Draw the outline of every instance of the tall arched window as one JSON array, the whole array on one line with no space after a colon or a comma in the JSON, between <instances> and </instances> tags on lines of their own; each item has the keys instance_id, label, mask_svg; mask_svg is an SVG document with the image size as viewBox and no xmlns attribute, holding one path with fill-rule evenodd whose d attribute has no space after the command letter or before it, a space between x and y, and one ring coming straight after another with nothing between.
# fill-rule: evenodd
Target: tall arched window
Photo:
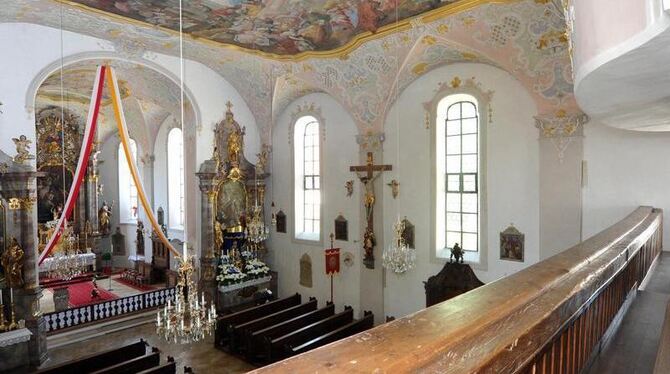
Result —
<instances>
[{"instance_id":1,"label":"tall arched window","mask_svg":"<svg viewBox=\"0 0 670 374\"><path fill-rule=\"evenodd\" d=\"M436 227L437 257L448 258L450 251L456 243L466 252L466 260L479 262L481 245L482 181L482 169L480 119L477 100L473 96L464 94L454 94L442 99L437 106L436 147Z\"/></svg>"},{"instance_id":2,"label":"tall arched window","mask_svg":"<svg viewBox=\"0 0 670 374\"><path fill-rule=\"evenodd\" d=\"M294 160L295 192L295 239L320 241L321 221L320 141L320 125L317 119L311 116L303 116L296 121L294 129Z\"/></svg>"},{"instance_id":3,"label":"tall arched window","mask_svg":"<svg viewBox=\"0 0 670 374\"><path fill-rule=\"evenodd\" d=\"M168 135L167 147L168 175L168 224L171 229L183 230L184 224L184 165L183 142L182 130L178 128L173 128Z\"/></svg>"},{"instance_id":4,"label":"tall arched window","mask_svg":"<svg viewBox=\"0 0 670 374\"><path fill-rule=\"evenodd\" d=\"M122 144L119 144L118 153L119 188L119 197L120 219L120 223L134 223L137 221L138 209L138 199L137 188L131 174ZM129 144L131 155L136 163L137 158L137 148L136 143L133 139L129 139Z\"/></svg>"}]
</instances>

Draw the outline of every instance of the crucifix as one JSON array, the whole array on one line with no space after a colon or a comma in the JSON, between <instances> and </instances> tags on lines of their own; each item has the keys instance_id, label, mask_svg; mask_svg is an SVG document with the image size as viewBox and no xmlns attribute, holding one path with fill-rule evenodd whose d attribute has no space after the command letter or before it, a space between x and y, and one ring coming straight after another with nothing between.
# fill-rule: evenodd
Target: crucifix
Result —
<instances>
[{"instance_id":1,"label":"crucifix","mask_svg":"<svg viewBox=\"0 0 670 374\"><path fill-rule=\"evenodd\" d=\"M373 152L367 152L367 158L366 165L360 166L351 166L349 171L355 172L365 187L364 204L366 211L366 227L364 237L364 246L365 254L363 262L367 268L374 269L374 256L373 251L376 244L373 228L373 210L375 202L375 197L373 185L374 181L380 176L383 171L388 171L392 170L392 165L374 165Z\"/></svg>"}]
</instances>

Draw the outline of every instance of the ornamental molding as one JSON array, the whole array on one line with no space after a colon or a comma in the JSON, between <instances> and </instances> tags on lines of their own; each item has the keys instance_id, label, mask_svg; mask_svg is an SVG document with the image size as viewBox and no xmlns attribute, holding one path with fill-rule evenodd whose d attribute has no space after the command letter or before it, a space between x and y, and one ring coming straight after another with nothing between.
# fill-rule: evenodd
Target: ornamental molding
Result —
<instances>
[{"instance_id":1,"label":"ornamental molding","mask_svg":"<svg viewBox=\"0 0 670 374\"><path fill-rule=\"evenodd\" d=\"M382 145L385 140L385 133L381 132L374 133L369 131L368 133L360 135L356 135L356 141L359 145L361 151L368 152L374 152L382 150Z\"/></svg>"},{"instance_id":2,"label":"ornamental molding","mask_svg":"<svg viewBox=\"0 0 670 374\"><path fill-rule=\"evenodd\" d=\"M574 139L583 137L583 129L585 124L589 122L589 117L582 112L577 112L569 113L564 110L558 110L555 114L543 115L539 115L535 117L536 127L540 132L540 139L547 139L551 141L557 149L559 158L562 162L566 151Z\"/></svg>"},{"instance_id":3,"label":"ornamental molding","mask_svg":"<svg viewBox=\"0 0 670 374\"><path fill-rule=\"evenodd\" d=\"M455 76L450 82L439 82L434 95L430 101L422 103L425 110L424 120L425 128L430 130L430 125L436 118L437 107L440 101L446 97L456 94L464 94L473 96L478 102L478 107L486 109L486 115L482 122L492 124L493 112L491 102L495 91L486 89L480 82L477 82L475 77L468 78L463 81L459 76ZM482 114L480 108L480 115L484 115Z\"/></svg>"}]
</instances>

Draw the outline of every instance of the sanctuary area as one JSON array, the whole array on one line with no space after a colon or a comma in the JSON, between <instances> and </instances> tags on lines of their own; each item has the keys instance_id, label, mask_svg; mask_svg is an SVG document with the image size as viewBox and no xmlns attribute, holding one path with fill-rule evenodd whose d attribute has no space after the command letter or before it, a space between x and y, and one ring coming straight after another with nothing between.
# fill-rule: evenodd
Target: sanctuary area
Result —
<instances>
[{"instance_id":1,"label":"sanctuary area","mask_svg":"<svg viewBox=\"0 0 670 374\"><path fill-rule=\"evenodd\" d=\"M0 5L0 372L5 373L539 373L670 373L670 255L666 255L664 211L670 210L670 80L670 0L12 0Z\"/></svg>"}]
</instances>

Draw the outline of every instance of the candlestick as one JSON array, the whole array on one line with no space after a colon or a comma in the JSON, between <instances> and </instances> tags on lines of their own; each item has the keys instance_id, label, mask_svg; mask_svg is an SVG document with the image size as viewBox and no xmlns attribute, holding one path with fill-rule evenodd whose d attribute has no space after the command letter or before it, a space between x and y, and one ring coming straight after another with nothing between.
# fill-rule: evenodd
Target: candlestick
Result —
<instances>
[{"instance_id":1,"label":"candlestick","mask_svg":"<svg viewBox=\"0 0 670 374\"><path fill-rule=\"evenodd\" d=\"M4 315L4 305L2 302L2 300L0 300L0 332L1 332L7 331L8 325L7 327L6 321Z\"/></svg>"},{"instance_id":2,"label":"candlestick","mask_svg":"<svg viewBox=\"0 0 670 374\"><path fill-rule=\"evenodd\" d=\"M15 307L14 303L11 303L11 322L8 327L7 330L8 331L16 330L19 327L15 319Z\"/></svg>"}]
</instances>

